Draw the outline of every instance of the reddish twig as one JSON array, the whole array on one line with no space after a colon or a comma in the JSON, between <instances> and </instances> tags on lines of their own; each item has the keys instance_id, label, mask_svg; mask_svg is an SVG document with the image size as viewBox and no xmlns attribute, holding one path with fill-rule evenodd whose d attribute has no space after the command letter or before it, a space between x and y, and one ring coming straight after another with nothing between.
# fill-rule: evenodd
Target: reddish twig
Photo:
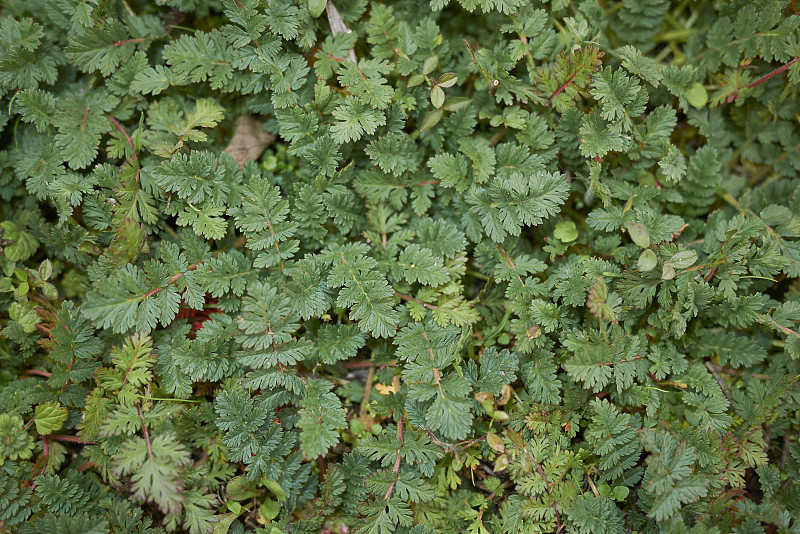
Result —
<instances>
[{"instance_id":1,"label":"reddish twig","mask_svg":"<svg viewBox=\"0 0 800 534\"><path fill-rule=\"evenodd\" d=\"M87 122L88 116L88 115L90 112L90 107L87 106L85 110L85 113L83 119L82 118L81 130L84 130Z\"/></svg>"},{"instance_id":2,"label":"reddish twig","mask_svg":"<svg viewBox=\"0 0 800 534\"><path fill-rule=\"evenodd\" d=\"M800 58L794 58L794 59L785 64L746 86L745 89L751 89L786 71L795 63L800 62ZM726 103L732 103L739 95L739 88L727 96Z\"/></svg>"},{"instance_id":3,"label":"reddish twig","mask_svg":"<svg viewBox=\"0 0 800 534\"><path fill-rule=\"evenodd\" d=\"M43 474L44 473L49 462L49 449L48 436L42 436L43 444L43 451L44 463L39 474Z\"/></svg>"},{"instance_id":4,"label":"reddish twig","mask_svg":"<svg viewBox=\"0 0 800 534\"><path fill-rule=\"evenodd\" d=\"M50 440L74 443L90 445L94 445L95 443L90 441L86 441L82 438L77 436L65 435L50 434L46 436Z\"/></svg>"},{"instance_id":5,"label":"reddish twig","mask_svg":"<svg viewBox=\"0 0 800 534\"><path fill-rule=\"evenodd\" d=\"M401 461L401 450L404 444L404 437L403 433L404 425L404 414L401 413L398 421L397 434L400 442L400 446L397 450L395 464L393 470L395 476L395 480L390 485L385 496L385 500L389 500L391 496L397 480L399 477L399 472ZM400 385L399 376L395 375L393 378L393 384L399 393Z\"/></svg>"},{"instance_id":6,"label":"reddish twig","mask_svg":"<svg viewBox=\"0 0 800 534\"><path fill-rule=\"evenodd\" d=\"M95 464L94 462L86 462L77 468L77 470L81 472L92 468L96 465Z\"/></svg>"},{"instance_id":7,"label":"reddish twig","mask_svg":"<svg viewBox=\"0 0 800 534\"><path fill-rule=\"evenodd\" d=\"M188 272L195 270L202 262L198 262L189 266L186 270L186 272L181 272L176 274L171 277L166 286L158 287L151 290L144 294L141 298L146 298L151 297L175 282L185 275L187 271Z\"/></svg>"},{"instance_id":8,"label":"reddish twig","mask_svg":"<svg viewBox=\"0 0 800 534\"><path fill-rule=\"evenodd\" d=\"M705 365L717 382L729 402L733 403L732 394L729 387L717 368L710 361L706 361Z\"/></svg>"},{"instance_id":9,"label":"reddish twig","mask_svg":"<svg viewBox=\"0 0 800 534\"><path fill-rule=\"evenodd\" d=\"M357 362L345 362L342 367L352 369L360 368L381 367L381 368L388 367L393 367L397 365L396 362L390 362L378 364L374 363L370 361L361 361Z\"/></svg>"},{"instance_id":10,"label":"reddish twig","mask_svg":"<svg viewBox=\"0 0 800 534\"><path fill-rule=\"evenodd\" d=\"M552 105L553 100L561 93L566 90L569 85L577 76L579 72L575 72L573 75L568 78L563 83L552 95L548 101L548 107Z\"/></svg>"},{"instance_id":11,"label":"reddish twig","mask_svg":"<svg viewBox=\"0 0 800 534\"><path fill-rule=\"evenodd\" d=\"M552 490L552 484L548 480L542 466L531 457L530 458L532 462L545 483L550 493ZM562 530L561 517L559 512L554 497L554 501L551 505L555 512L556 516L556 532L558 533Z\"/></svg>"},{"instance_id":12,"label":"reddish twig","mask_svg":"<svg viewBox=\"0 0 800 534\"><path fill-rule=\"evenodd\" d=\"M422 301L416 298L396 292L395 291L394 295L399 298L403 300L415 302L429 309L434 310L440 310L440 308L434 305L429 304Z\"/></svg>"},{"instance_id":13,"label":"reddish twig","mask_svg":"<svg viewBox=\"0 0 800 534\"><path fill-rule=\"evenodd\" d=\"M517 268L510 256L502 246L498 247L498 248L502 255L503 255L509 266L514 272L518 280L522 287L526 286L525 285L520 276L517 270Z\"/></svg>"},{"instance_id":14,"label":"reddish twig","mask_svg":"<svg viewBox=\"0 0 800 534\"><path fill-rule=\"evenodd\" d=\"M51 373L46 371L35 369L29 369L22 372L19 376L38 376L46 378L50 378Z\"/></svg>"},{"instance_id":15,"label":"reddish twig","mask_svg":"<svg viewBox=\"0 0 800 534\"><path fill-rule=\"evenodd\" d=\"M504 126L504 129L500 131L491 138L490 142L490 146L495 147L505 135L507 131L507 126Z\"/></svg>"},{"instance_id":16,"label":"reddish twig","mask_svg":"<svg viewBox=\"0 0 800 534\"><path fill-rule=\"evenodd\" d=\"M119 47L127 44L144 42L145 38L133 38L135 39L131 39L120 41L115 42L110 45L112 46Z\"/></svg>"},{"instance_id":17,"label":"reddish twig","mask_svg":"<svg viewBox=\"0 0 800 534\"><path fill-rule=\"evenodd\" d=\"M148 457L152 462L152 447L149 435L144 417L140 406L137 405L138 414L143 426L143 432L145 440L147 452L148 453Z\"/></svg>"},{"instance_id":18,"label":"reddish twig","mask_svg":"<svg viewBox=\"0 0 800 534\"><path fill-rule=\"evenodd\" d=\"M135 151L135 147L132 140L130 136L124 128L113 116L109 116L109 119L112 123L125 137L132 151L132 158L135 162L138 158Z\"/></svg>"},{"instance_id":19,"label":"reddish twig","mask_svg":"<svg viewBox=\"0 0 800 534\"><path fill-rule=\"evenodd\" d=\"M729 374L734 376L749 377L766 380L773 378L768 375L752 373L747 373L711 363L716 369L726 374Z\"/></svg>"}]
</instances>

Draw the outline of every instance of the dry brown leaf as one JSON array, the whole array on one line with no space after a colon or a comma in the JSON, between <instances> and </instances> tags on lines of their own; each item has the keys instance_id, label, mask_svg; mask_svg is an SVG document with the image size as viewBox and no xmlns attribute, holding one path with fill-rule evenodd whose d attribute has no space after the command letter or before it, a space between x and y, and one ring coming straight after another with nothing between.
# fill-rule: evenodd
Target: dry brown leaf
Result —
<instances>
[{"instance_id":1,"label":"dry brown leaf","mask_svg":"<svg viewBox=\"0 0 800 534\"><path fill-rule=\"evenodd\" d=\"M379 383L375 385L376 390L382 395L387 395L390 393L397 393L397 390L394 385L387 385L389 386Z\"/></svg>"},{"instance_id":2,"label":"dry brown leaf","mask_svg":"<svg viewBox=\"0 0 800 534\"><path fill-rule=\"evenodd\" d=\"M275 136L264 131L263 129L264 121L261 121L249 115L240 116L236 123L234 134L225 152L230 153L239 164L239 168L242 169L248 160L257 160L266 148L275 141Z\"/></svg>"}]
</instances>

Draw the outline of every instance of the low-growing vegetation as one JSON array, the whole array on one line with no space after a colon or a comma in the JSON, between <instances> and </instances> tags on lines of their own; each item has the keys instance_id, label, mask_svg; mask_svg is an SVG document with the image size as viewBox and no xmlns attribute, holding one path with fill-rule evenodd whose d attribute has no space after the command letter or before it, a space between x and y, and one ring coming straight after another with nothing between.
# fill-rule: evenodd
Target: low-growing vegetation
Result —
<instances>
[{"instance_id":1,"label":"low-growing vegetation","mask_svg":"<svg viewBox=\"0 0 800 534\"><path fill-rule=\"evenodd\" d=\"M0 533L366 534L697 533L800 532L800 177L800 3L775 0L399 0L3 0L0 27Z\"/></svg>"}]
</instances>

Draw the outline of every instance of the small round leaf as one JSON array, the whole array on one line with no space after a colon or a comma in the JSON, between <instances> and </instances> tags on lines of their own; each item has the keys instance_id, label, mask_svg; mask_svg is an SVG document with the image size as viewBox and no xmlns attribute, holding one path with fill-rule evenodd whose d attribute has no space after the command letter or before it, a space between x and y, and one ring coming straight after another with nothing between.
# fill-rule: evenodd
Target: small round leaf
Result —
<instances>
[{"instance_id":1,"label":"small round leaf","mask_svg":"<svg viewBox=\"0 0 800 534\"><path fill-rule=\"evenodd\" d=\"M650 238L648 229L643 225L639 223L630 223L625 226L630 236L634 243L643 248L649 247L650 243Z\"/></svg>"},{"instance_id":2,"label":"small round leaf","mask_svg":"<svg viewBox=\"0 0 800 534\"><path fill-rule=\"evenodd\" d=\"M243 475L233 477L227 484L226 489L227 497L233 501L237 501L246 500L258 494L253 488L253 484Z\"/></svg>"},{"instance_id":3,"label":"small round leaf","mask_svg":"<svg viewBox=\"0 0 800 534\"><path fill-rule=\"evenodd\" d=\"M554 231L554 236L562 242L564 243L568 243L576 240L579 234L574 222L570 221L562 221L557 224Z\"/></svg>"},{"instance_id":4,"label":"small round leaf","mask_svg":"<svg viewBox=\"0 0 800 534\"><path fill-rule=\"evenodd\" d=\"M358 419L350 419L349 426L350 430L353 434L358 435L362 434L366 429L364 423Z\"/></svg>"},{"instance_id":5,"label":"small round leaf","mask_svg":"<svg viewBox=\"0 0 800 534\"><path fill-rule=\"evenodd\" d=\"M46 297L51 300L58 300L59 294L57 288L52 284L46 281L42 286L42 291L45 296Z\"/></svg>"},{"instance_id":6,"label":"small round leaf","mask_svg":"<svg viewBox=\"0 0 800 534\"><path fill-rule=\"evenodd\" d=\"M493 470L496 472L502 471L508 468L510 462L507 456L504 454L497 457Z\"/></svg>"},{"instance_id":7,"label":"small round leaf","mask_svg":"<svg viewBox=\"0 0 800 534\"><path fill-rule=\"evenodd\" d=\"M624 501L628 496L630 492L629 488L625 486L617 486L612 489L611 496L615 501Z\"/></svg>"},{"instance_id":8,"label":"small round leaf","mask_svg":"<svg viewBox=\"0 0 800 534\"><path fill-rule=\"evenodd\" d=\"M654 269L657 265L657 258L656 254L653 250L649 249L645 249L640 256L638 260L637 266L639 271L644 272L650 271Z\"/></svg>"},{"instance_id":9,"label":"small round leaf","mask_svg":"<svg viewBox=\"0 0 800 534\"><path fill-rule=\"evenodd\" d=\"M16 290L16 294L19 298L26 296L29 291L29 286L28 282L22 282L22 283L18 285Z\"/></svg>"},{"instance_id":10,"label":"small round leaf","mask_svg":"<svg viewBox=\"0 0 800 534\"><path fill-rule=\"evenodd\" d=\"M262 505L259 510L261 515L265 521L270 521L279 515L281 506L278 502L270 499L267 499Z\"/></svg>"},{"instance_id":11,"label":"small round leaf","mask_svg":"<svg viewBox=\"0 0 800 534\"><path fill-rule=\"evenodd\" d=\"M494 433L488 433L486 436L487 443L492 449L501 454L505 452L505 448L504 441L501 437Z\"/></svg>"},{"instance_id":12,"label":"small round leaf","mask_svg":"<svg viewBox=\"0 0 800 534\"><path fill-rule=\"evenodd\" d=\"M686 92L686 97L689 104L698 108L704 107L708 101L708 94L704 86L699 83L694 83Z\"/></svg>"}]
</instances>

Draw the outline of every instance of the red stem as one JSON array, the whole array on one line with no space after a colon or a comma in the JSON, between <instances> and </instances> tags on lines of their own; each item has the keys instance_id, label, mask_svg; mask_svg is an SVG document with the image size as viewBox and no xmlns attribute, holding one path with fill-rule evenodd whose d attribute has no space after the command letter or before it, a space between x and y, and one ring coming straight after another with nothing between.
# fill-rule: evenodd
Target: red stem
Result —
<instances>
[{"instance_id":1,"label":"red stem","mask_svg":"<svg viewBox=\"0 0 800 534\"><path fill-rule=\"evenodd\" d=\"M395 291L394 295L399 298L403 300L412 301L417 303L429 309L435 310L439 310L440 308L436 306L426 303L416 298L396 292Z\"/></svg>"},{"instance_id":2,"label":"red stem","mask_svg":"<svg viewBox=\"0 0 800 534\"><path fill-rule=\"evenodd\" d=\"M35 369L29 369L22 372L19 376L40 376L48 379L51 375L51 373L46 371Z\"/></svg>"},{"instance_id":3,"label":"red stem","mask_svg":"<svg viewBox=\"0 0 800 534\"><path fill-rule=\"evenodd\" d=\"M744 87L746 89L751 89L786 71L795 63L800 62L800 58L795 58L782 66L772 71L766 75L751 83ZM737 89L727 97L727 103L733 102L739 95L739 90Z\"/></svg>"},{"instance_id":4,"label":"red stem","mask_svg":"<svg viewBox=\"0 0 800 534\"><path fill-rule=\"evenodd\" d=\"M552 484L549 482L541 465L532 458L530 458L548 488L548 492L552 490ZM555 500L552 505L551 505L555 512L556 516L556 521L557 533L562 530L561 518Z\"/></svg>"},{"instance_id":5,"label":"red stem","mask_svg":"<svg viewBox=\"0 0 800 534\"><path fill-rule=\"evenodd\" d=\"M115 42L111 44L111 46L115 46L117 47L132 43L138 43L142 42L146 39L144 38L133 38L135 39L131 39L120 41Z\"/></svg>"},{"instance_id":6,"label":"red stem","mask_svg":"<svg viewBox=\"0 0 800 534\"><path fill-rule=\"evenodd\" d=\"M132 158L135 162L138 158L136 154L134 145L130 136L124 128L113 116L109 116L109 119L112 123L125 137L132 150Z\"/></svg>"},{"instance_id":7,"label":"red stem","mask_svg":"<svg viewBox=\"0 0 800 534\"><path fill-rule=\"evenodd\" d=\"M152 462L152 447L150 439L148 430L147 429L145 420L140 406L137 405L138 414L143 426L143 430L147 451L148 457Z\"/></svg>"},{"instance_id":8,"label":"red stem","mask_svg":"<svg viewBox=\"0 0 800 534\"><path fill-rule=\"evenodd\" d=\"M397 450L396 455L396 459L393 471L395 475L395 480L390 485L385 496L385 500L389 500L391 496L397 480L399 476L399 471L401 463L401 454L400 452L404 444L404 436L403 432L404 426L404 415L402 412L398 421L397 434L400 442L400 446ZM393 384L398 393L400 390L400 385L399 376L395 375L393 378Z\"/></svg>"},{"instance_id":9,"label":"red stem","mask_svg":"<svg viewBox=\"0 0 800 534\"><path fill-rule=\"evenodd\" d=\"M141 298L146 298L151 297L175 282L185 275L185 272L181 272L172 276L168 282L167 286L159 287L153 289L144 294ZM189 266L186 271L187 272L195 270L202 261Z\"/></svg>"},{"instance_id":10,"label":"red stem","mask_svg":"<svg viewBox=\"0 0 800 534\"><path fill-rule=\"evenodd\" d=\"M95 444L94 442L86 441L81 438L77 436L63 435L50 434L46 436L49 440L59 441L73 443L83 444L87 444L91 445Z\"/></svg>"},{"instance_id":11,"label":"red stem","mask_svg":"<svg viewBox=\"0 0 800 534\"><path fill-rule=\"evenodd\" d=\"M349 368L359 368L382 367L392 367L396 366L396 362L390 362L379 364L374 363L370 361L362 361L358 362L345 362L342 367Z\"/></svg>"},{"instance_id":12,"label":"red stem","mask_svg":"<svg viewBox=\"0 0 800 534\"><path fill-rule=\"evenodd\" d=\"M48 463L49 451L48 436L42 436L43 442L43 449L44 463L39 474L43 474L45 471Z\"/></svg>"}]
</instances>

